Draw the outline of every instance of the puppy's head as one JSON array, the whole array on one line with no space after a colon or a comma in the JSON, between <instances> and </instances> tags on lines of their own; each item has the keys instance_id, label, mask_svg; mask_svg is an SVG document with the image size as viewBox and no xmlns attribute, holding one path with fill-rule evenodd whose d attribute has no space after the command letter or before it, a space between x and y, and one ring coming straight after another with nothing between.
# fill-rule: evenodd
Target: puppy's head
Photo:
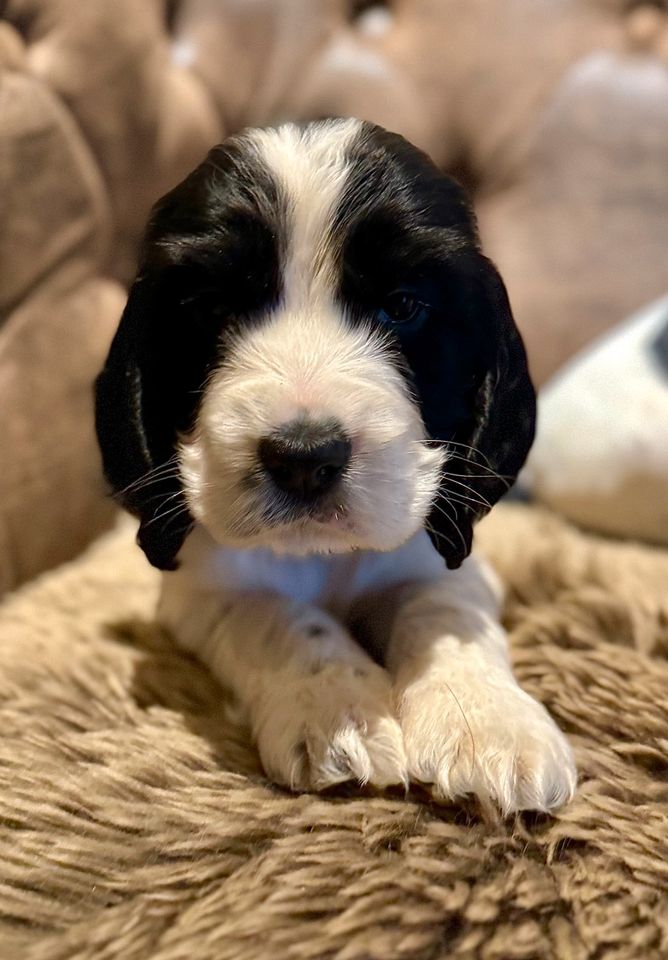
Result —
<instances>
[{"instance_id":1,"label":"puppy's head","mask_svg":"<svg viewBox=\"0 0 668 960\"><path fill-rule=\"evenodd\" d=\"M514 479L528 452L534 429L534 396L523 348L500 276L480 251L474 222L462 190L401 137L356 120L246 132L213 149L201 166L156 205L147 230L139 271L97 389L97 426L106 473L120 501L140 518L139 541L152 564L169 570L191 525L198 521L220 543L294 553L394 549L424 525L449 566L458 566L470 551L473 522L494 504Z\"/></svg>"}]
</instances>

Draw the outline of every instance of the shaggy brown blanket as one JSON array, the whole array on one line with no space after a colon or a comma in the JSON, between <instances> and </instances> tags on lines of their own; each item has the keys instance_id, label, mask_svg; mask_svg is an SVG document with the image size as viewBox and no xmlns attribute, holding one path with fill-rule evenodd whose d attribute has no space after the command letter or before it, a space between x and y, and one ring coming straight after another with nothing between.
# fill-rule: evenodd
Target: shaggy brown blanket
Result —
<instances>
[{"instance_id":1,"label":"shaggy brown blanket","mask_svg":"<svg viewBox=\"0 0 668 960\"><path fill-rule=\"evenodd\" d=\"M76 562L32 584L6 602L0 614L1 667L0 818L0 956L5 960L321 960L464 958L533 958L649 960L668 957L668 553L596 540L533 508L505 506L481 525L478 540L509 586L507 614L517 672L527 689L544 701L576 745L582 781L576 801L555 819L527 815L505 824L485 824L471 807L437 807L423 795L361 796L351 789L332 797L293 796L266 783L216 684L198 664L182 655L150 624L157 579L134 546L126 523Z\"/></svg>"}]
</instances>

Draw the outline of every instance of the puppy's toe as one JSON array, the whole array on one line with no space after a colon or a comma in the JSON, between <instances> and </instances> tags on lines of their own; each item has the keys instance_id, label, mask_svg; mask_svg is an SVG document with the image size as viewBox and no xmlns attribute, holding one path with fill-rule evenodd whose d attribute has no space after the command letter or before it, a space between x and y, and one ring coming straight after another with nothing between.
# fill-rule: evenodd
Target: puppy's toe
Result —
<instances>
[{"instance_id":1,"label":"puppy's toe","mask_svg":"<svg viewBox=\"0 0 668 960\"><path fill-rule=\"evenodd\" d=\"M506 813L522 810L533 810L550 813L570 801L574 796L577 780L576 769L571 749L565 737L546 714L535 731L526 731L525 737L519 737L514 752L514 775L511 779L511 790L503 790L504 779L502 771L494 790L501 798L501 808Z\"/></svg>"},{"instance_id":2,"label":"puppy's toe","mask_svg":"<svg viewBox=\"0 0 668 960\"><path fill-rule=\"evenodd\" d=\"M407 783L406 762L401 729L391 710L389 681L382 670L374 665L364 675L344 664L333 664L316 677L303 678L289 696L283 696L273 704L267 723L257 734L258 747L266 771L272 778L294 790L323 790L348 780L379 787Z\"/></svg>"},{"instance_id":3,"label":"puppy's toe","mask_svg":"<svg viewBox=\"0 0 668 960\"><path fill-rule=\"evenodd\" d=\"M363 785L368 783L379 788L406 782L406 766L400 727L394 718L367 713L363 714L358 709L355 716L344 719L340 726L325 732L314 727L307 736L306 745L310 763L311 788L318 790L325 789L337 783L353 780Z\"/></svg>"}]
</instances>

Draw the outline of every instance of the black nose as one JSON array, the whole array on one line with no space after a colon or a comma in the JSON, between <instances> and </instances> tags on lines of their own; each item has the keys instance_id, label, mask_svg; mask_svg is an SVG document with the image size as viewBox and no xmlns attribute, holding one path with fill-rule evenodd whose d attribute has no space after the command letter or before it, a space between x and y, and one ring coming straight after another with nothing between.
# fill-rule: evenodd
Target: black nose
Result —
<instances>
[{"instance_id":1,"label":"black nose","mask_svg":"<svg viewBox=\"0 0 668 960\"><path fill-rule=\"evenodd\" d=\"M258 450L260 461L277 488L303 500L314 499L332 488L343 472L350 459L351 443L340 431L334 432L330 429L320 429L301 424L296 427L290 427L260 441Z\"/></svg>"}]
</instances>

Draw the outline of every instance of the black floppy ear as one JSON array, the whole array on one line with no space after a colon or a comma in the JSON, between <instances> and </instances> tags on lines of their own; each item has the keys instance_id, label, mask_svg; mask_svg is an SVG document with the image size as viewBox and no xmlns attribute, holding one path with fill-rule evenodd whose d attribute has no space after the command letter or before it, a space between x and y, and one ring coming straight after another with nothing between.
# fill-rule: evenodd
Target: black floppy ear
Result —
<instances>
[{"instance_id":1,"label":"black floppy ear","mask_svg":"<svg viewBox=\"0 0 668 960\"><path fill-rule=\"evenodd\" d=\"M442 438L447 454L437 499L428 518L427 529L435 546L451 569L458 568L471 551L474 523L486 514L514 482L529 452L535 433L536 406L535 391L528 371L526 354L521 336L514 322L505 286L494 265L480 255L474 294L474 311L478 313L478 331L484 331L485 343L480 343L480 353L487 357L473 401L473 416L467 425L450 438Z\"/></svg>"},{"instance_id":2,"label":"black floppy ear","mask_svg":"<svg viewBox=\"0 0 668 960\"><path fill-rule=\"evenodd\" d=\"M177 376L170 345L172 336L169 306L159 292L159 285L149 278L139 278L134 283L104 368L96 383L96 428L106 476L119 503L140 519L138 542L153 565L161 569L173 569L177 566L175 558L192 523L178 473L175 456L178 425L172 399L179 386L178 382L170 382L170 376Z\"/></svg>"},{"instance_id":3,"label":"black floppy ear","mask_svg":"<svg viewBox=\"0 0 668 960\"><path fill-rule=\"evenodd\" d=\"M277 192L272 179L258 171L254 152L241 136L213 148L207 158L154 207L144 236L139 269L104 368L96 384L96 425L105 473L118 501L140 519L138 541L151 563L160 569L174 569L176 557L193 523L179 475L178 439L193 431L206 379L221 359L221 337L228 321L266 308L278 295Z\"/></svg>"}]
</instances>

